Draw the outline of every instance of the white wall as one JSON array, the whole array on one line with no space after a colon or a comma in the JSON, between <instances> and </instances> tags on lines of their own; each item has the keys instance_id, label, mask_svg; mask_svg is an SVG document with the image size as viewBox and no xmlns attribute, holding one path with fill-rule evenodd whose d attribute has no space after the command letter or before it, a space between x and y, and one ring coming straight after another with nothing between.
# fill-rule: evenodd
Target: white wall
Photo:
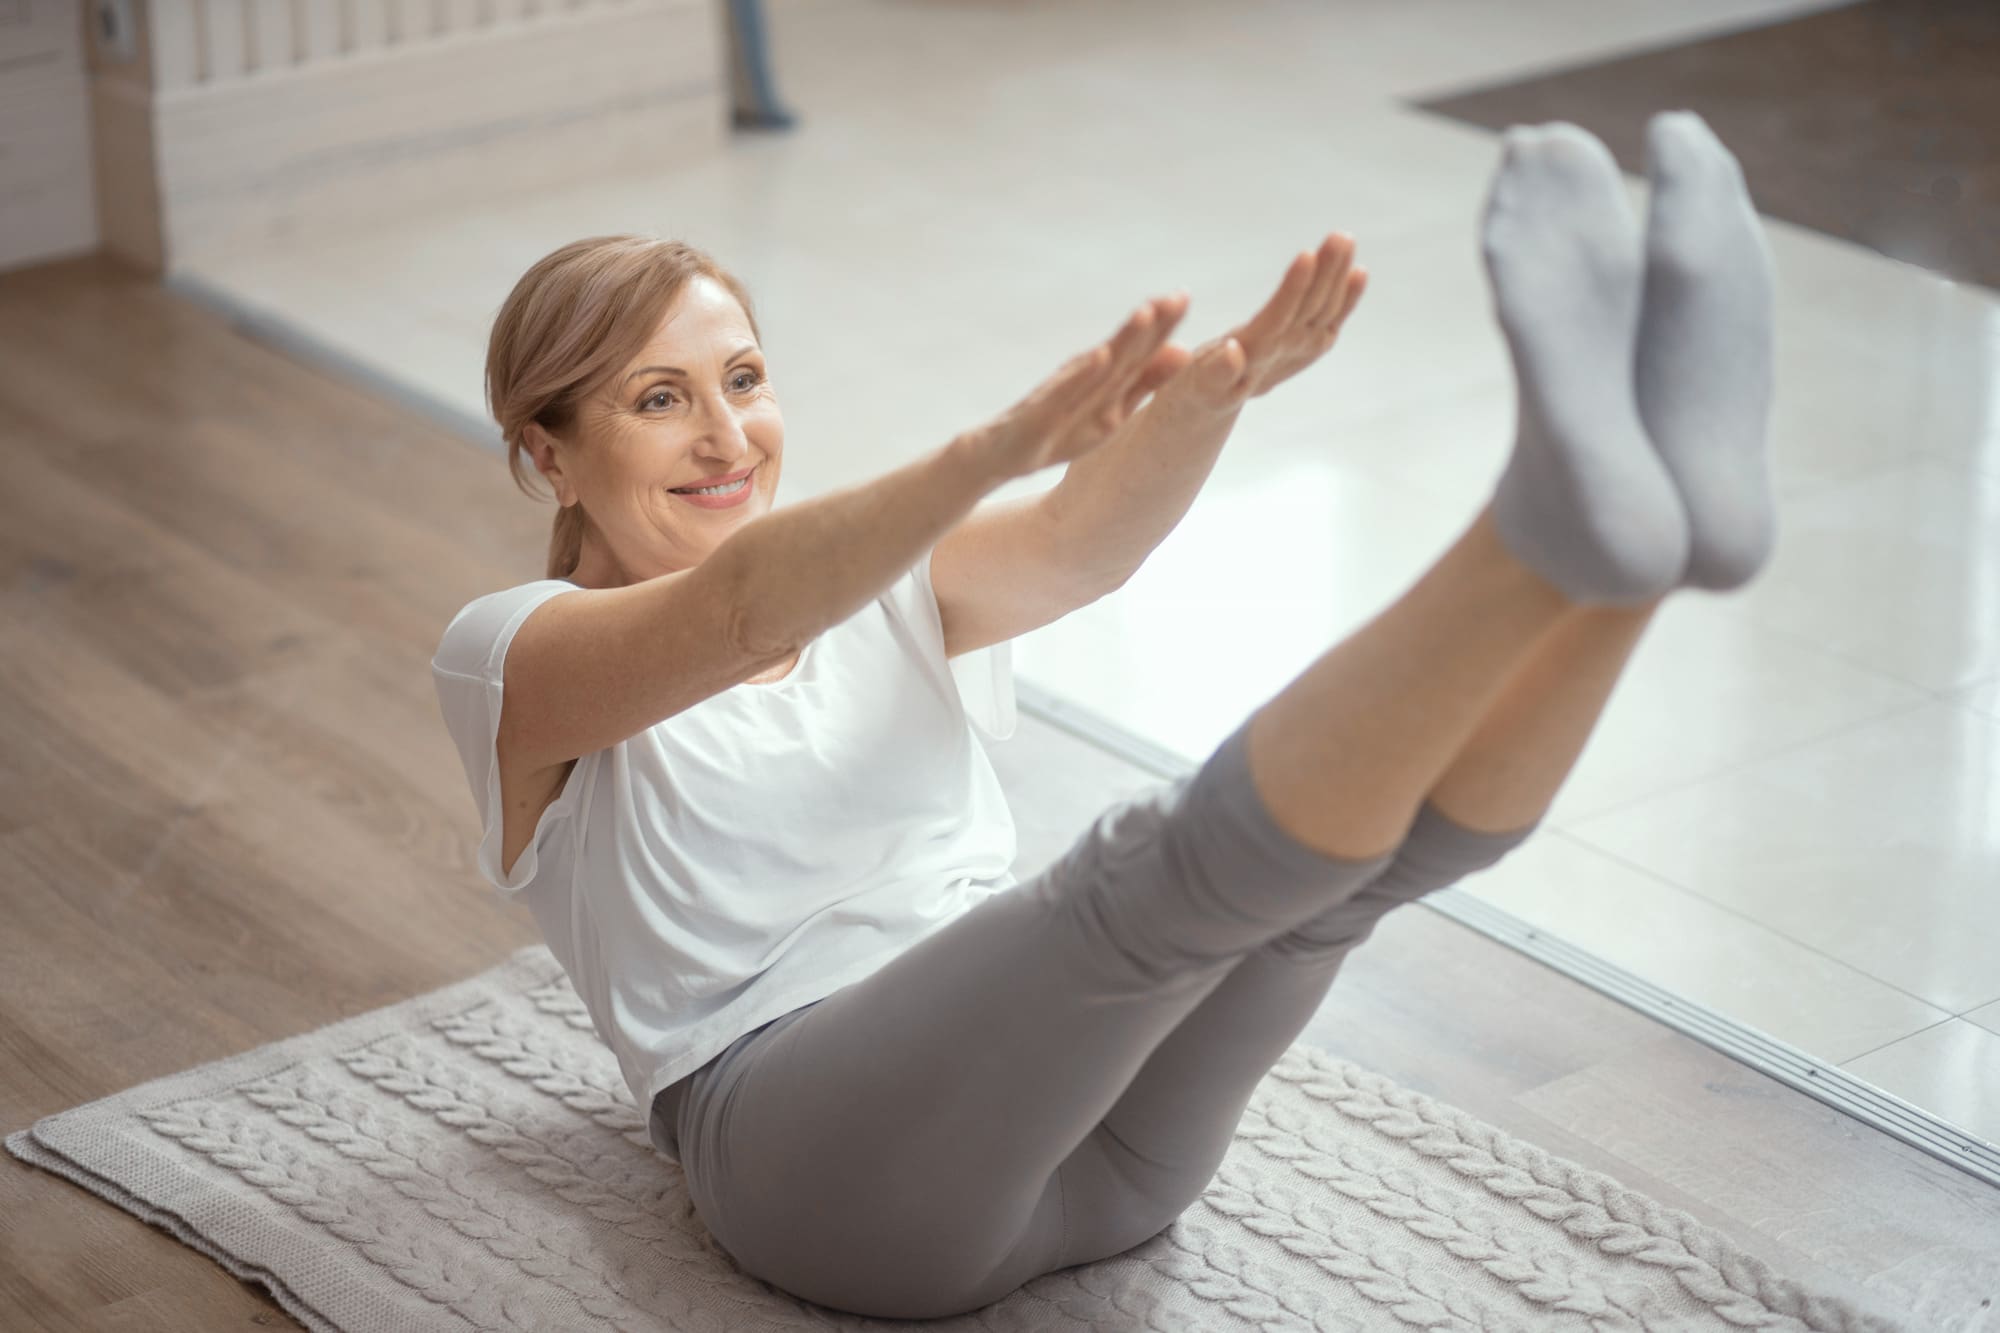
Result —
<instances>
[{"instance_id":1,"label":"white wall","mask_svg":"<svg viewBox=\"0 0 2000 1333\"><path fill-rule=\"evenodd\" d=\"M330 232L432 207L454 206L614 171L669 139L683 152L719 149L729 130L728 85L722 7L716 0L131 0L143 26L138 60L114 66L90 32L96 168L105 247L156 272L232 248Z\"/></svg>"}]
</instances>

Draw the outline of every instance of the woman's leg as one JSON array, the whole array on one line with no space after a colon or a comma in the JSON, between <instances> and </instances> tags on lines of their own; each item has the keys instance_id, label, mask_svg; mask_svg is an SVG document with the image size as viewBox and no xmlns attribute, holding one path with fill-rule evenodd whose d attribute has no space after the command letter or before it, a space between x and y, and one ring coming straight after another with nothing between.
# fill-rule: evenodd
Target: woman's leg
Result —
<instances>
[{"instance_id":1,"label":"woman's leg","mask_svg":"<svg viewBox=\"0 0 2000 1333\"><path fill-rule=\"evenodd\" d=\"M1198 1197L1218 1169L1254 1090L1322 1005L1343 960L1390 910L1492 865L1531 835L1584 747L1627 662L1660 602L1634 608L1580 607L1548 633L1431 791L1392 863L1357 894L1251 953L1162 1041L1099 1125L1063 1165L1072 1243L1089 1250L1131 1231L1132 1216L1153 1216Z\"/></svg>"},{"instance_id":2,"label":"woman's leg","mask_svg":"<svg viewBox=\"0 0 2000 1333\"><path fill-rule=\"evenodd\" d=\"M1632 607L1581 607L1555 628L1505 691L1428 796L1439 811L1464 827L1485 831L1510 830L1539 822L1586 745L1631 655L1664 599Z\"/></svg>"},{"instance_id":3,"label":"woman's leg","mask_svg":"<svg viewBox=\"0 0 2000 1333\"><path fill-rule=\"evenodd\" d=\"M1059 1168L1119 1100L1150 1055L1248 952L1349 898L1388 866L1418 806L1512 677L1574 604L1506 552L1485 513L1401 600L1312 667L1222 744L1197 773L1109 810L1042 874L980 904L862 980L830 995L696 1078L676 1116L679 1148L697 1206L716 1238L749 1271L801 1296L855 1312L916 1317L972 1308L1045 1271L1123 1250L1166 1225L1185 1203L1120 1219L1125 1235L1065 1233ZM1289 780L1323 784L1321 795L1294 789L1285 809L1310 814L1295 827L1276 817L1256 726L1273 719L1288 730ZM1243 1013L1232 1042L1291 1018Z\"/></svg>"},{"instance_id":4,"label":"woman's leg","mask_svg":"<svg viewBox=\"0 0 2000 1333\"><path fill-rule=\"evenodd\" d=\"M1120 1214L1153 1206L1145 1196L1194 1198L1221 1159L1255 1084L1314 1013L1343 958L1388 910L1493 863L1532 832L1581 751L1628 657L1657 609L1657 601L1633 606L1579 609L1550 633L1434 787L1391 866L1357 895L1250 955L1161 1045L1099 1128L1063 1169L1073 1206L1117 1224ZM1771 392L1773 292L1769 252L1739 164L1697 115L1670 110L1649 121L1647 155L1652 185L1643 304L1634 362L1636 396L1650 441L1669 467L1690 526L1689 556L1679 586L1725 591L1751 579L1773 549L1776 526L1765 425ZM1500 188L1487 232L1488 254L1506 245L1509 190ZM1506 137L1586 147L1569 126ZM1535 401L1533 373L1522 384L1523 402ZM1515 341L1518 368L1534 341Z\"/></svg>"}]
</instances>

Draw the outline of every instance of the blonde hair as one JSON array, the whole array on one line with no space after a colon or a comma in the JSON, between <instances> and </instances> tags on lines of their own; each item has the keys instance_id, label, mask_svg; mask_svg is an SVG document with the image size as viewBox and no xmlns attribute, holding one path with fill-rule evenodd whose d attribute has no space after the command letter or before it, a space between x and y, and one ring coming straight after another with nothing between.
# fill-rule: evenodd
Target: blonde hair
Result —
<instances>
[{"instance_id":1,"label":"blonde hair","mask_svg":"<svg viewBox=\"0 0 2000 1333\"><path fill-rule=\"evenodd\" d=\"M526 428L531 422L558 436L573 429L583 397L637 355L688 282L699 274L722 284L739 302L758 342L762 339L745 285L704 252L683 242L632 234L589 237L566 244L537 261L520 277L496 316L489 339L485 370L486 401L506 443L509 472L529 498L540 498L525 482L534 462L526 446ZM556 510L544 577L565 578L578 567L586 518L580 502Z\"/></svg>"}]
</instances>

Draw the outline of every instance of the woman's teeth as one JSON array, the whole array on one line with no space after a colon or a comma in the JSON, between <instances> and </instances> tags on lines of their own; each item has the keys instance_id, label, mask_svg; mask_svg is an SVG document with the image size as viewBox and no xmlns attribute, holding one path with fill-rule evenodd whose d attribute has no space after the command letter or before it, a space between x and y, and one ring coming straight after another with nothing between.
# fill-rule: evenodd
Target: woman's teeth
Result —
<instances>
[{"instance_id":1,"label":"woman's teeth","mask_svg":"<svg viewBox=\"0 0 2000 1333\"><path fill-rule=\"evenodd\" d=\"M673 488L676 493L683 493L709 495L734 493L747 484L750 478L746 476L733 484L703 488Z\"/></svg>"}]
</instances>

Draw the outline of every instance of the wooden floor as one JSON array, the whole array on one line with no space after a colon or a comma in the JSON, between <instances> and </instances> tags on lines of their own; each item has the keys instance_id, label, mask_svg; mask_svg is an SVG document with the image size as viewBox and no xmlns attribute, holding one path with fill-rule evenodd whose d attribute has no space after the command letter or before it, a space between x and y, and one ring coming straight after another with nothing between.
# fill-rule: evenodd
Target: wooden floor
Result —
<instances>
[{"instance_id":1,"label":"wooden floor","mask_svg":"<svg viewBox=\"0 0 2000 1333\"><path fill-rule=\"evenodd\" d=\"M280 1039L456 981L540 938L529 914L496 903L473 865L477 816L433 697L426 663L450 614L476 594L539 576L550 509L515 490L499 457L233 332L223 320L106 261L89 258L0 275L0 891L8 926L0 938L0 1131L171 1072ZM1719 1226L1785 1273L1908 1315L1912 1330L2000 1329L2000 1194L1423 907L1394 914L1350 961L1307 1039ZM273 1302L193 1250L67 1182L5 1156L0 1171L0 1328L191 1330L292 1323ZM1023 877L1049 861L1109 802L1158 780L1025 715L1018 736L992 749L1020 823Z\"/></svg>"}]
</instances>

